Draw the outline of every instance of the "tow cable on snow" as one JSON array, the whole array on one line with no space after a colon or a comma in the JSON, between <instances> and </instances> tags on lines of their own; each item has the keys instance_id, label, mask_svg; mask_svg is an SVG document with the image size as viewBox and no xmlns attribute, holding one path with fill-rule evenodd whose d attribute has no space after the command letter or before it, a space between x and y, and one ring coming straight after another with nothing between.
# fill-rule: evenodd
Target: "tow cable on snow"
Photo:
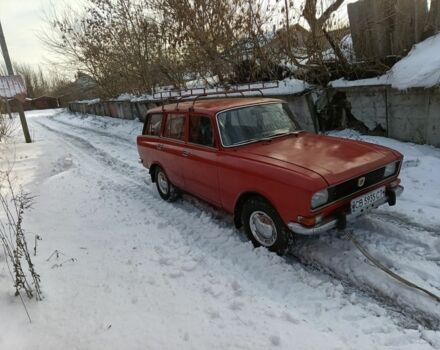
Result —
<instances>
[{"instance_id":1,"label":"tow cable on snow","mask_svg":"<svg viewBox=\"0 0 440 350\"><path fill-rule=\"evenodd\" d=\"M351 241L358 250L372 263L377 267L395 279L411 288L421 291L429 296L438 302L440 302L440 296L437 295L411 282L395 273L389 269L372 256L366 249L362 247L359 243L353 236L351 230L345 230L343 233L344 237Z\"/></svg>"}]
</instances>

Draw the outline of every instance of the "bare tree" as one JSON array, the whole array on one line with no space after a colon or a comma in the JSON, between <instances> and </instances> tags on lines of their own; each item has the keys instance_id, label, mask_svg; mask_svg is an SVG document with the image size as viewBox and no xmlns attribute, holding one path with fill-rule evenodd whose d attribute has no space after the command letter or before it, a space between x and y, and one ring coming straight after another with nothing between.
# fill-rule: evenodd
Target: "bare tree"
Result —
<instances>
[{"instance_id":1,"label":"bare tree","mask_svg":"<svg viewBox=\"0 0 440 350\"><path fill-rule=\"evenodd\" d=\"M87 0L86 12L73 14L65 12L60 14L54 13L48 15L52 28L42 38L45 44L54 52L61 56L66 64L86 72L98 82L103 96L112 96L124 92L143 92L164 80L159 66L163 57L163 41L158 23L149 16L149 5L147 0Z\"/></svg>"},{"instance_id":2,"label":"bare tree","mask_svg":"<svg viewBox=\"0 0 440 350\"><path fill-rule=\"evenodd\" d=\"M340 33L348 32L348 30L344 30L344 26L335 15L345 0L303 0L301 6L298 5L299 1L285 1L282 11L284 14L284 29L279 32L280 42L285 44L280 46L280 50L284 52L293 65L297 67L300 77L325 84L329 76L328 57L329 49L335 57L334 61L342 71L348 71L350 70L347 60L340 46L341 37ZM290 12L297 13L297 19L294 25L290 25L291 19L289 15Z\"/></svg>"},{"instance_id":3,"label":"bare tree","mask_svg":"<svg viewBox=\"0 0 440 350\"><path fill-rule=\"evenodd\" d=\"M273 60L268 43L272 40L268 34L268 25L271 15L270 6L264 5L262 1L236 0L152 0L153 9L161 20L161 27L167 38L166 45L176 48L177 56L182 63L186 71L194 73L203 78L214 76L218 79L219 84L224 84L234 79L234 72L241 63L248 62L253 69L249 74L256 73L256 67L260 70L270 66Z\"/></svg>"}]
</instances>

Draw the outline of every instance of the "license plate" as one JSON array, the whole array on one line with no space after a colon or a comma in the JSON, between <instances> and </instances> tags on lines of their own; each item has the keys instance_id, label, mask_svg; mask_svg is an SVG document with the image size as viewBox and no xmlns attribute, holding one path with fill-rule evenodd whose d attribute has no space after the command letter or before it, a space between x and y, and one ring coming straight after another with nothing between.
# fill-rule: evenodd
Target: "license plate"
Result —
<instances>
[{"instance_id":1,"label":"license plate","mask_svg":"<svg viewBox=\"0 0 440 350\"><path fill-rule=\"evenodd\" d=\"M351 201L351 214L360 214L374 207L374 204L385 197L385 187L381 187L356 198Z\"/></svg>"}]
</instances>

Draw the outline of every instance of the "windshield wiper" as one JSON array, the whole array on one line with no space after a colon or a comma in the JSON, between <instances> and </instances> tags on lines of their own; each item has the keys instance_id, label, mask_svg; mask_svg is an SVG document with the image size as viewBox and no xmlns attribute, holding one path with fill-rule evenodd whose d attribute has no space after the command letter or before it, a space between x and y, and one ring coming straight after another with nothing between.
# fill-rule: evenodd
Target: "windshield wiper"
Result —
<instances>
[{"instance_id":1,"label":"windshield wiper","mask_svg":"<svg viewBox=\"0 0 440 350\"><path fill-rule=\"evenodd\" d=\"M302 131L303 130L296 130L294 131L282 132L273 134L269 136L265 137L260 140L265 141L271 141L273 138L281 136L285 136L294 134L296 135Z\"/></svg>"},{"instance_id":2,"label":"windshield wiper","mask_svg":"<svg viewBox=\"0 0 440 350\"><path fill-rule=\"evenodd\" d=\"M245 144L260 142L271 142L274 137L278 137L281 136L294 134L296 135L304 130L294 130L296 131L292 131L276 133L272 135L260 138L254 138L241 141L236 143L230 146L237 146Z\"/></svg>"}]
</instances>

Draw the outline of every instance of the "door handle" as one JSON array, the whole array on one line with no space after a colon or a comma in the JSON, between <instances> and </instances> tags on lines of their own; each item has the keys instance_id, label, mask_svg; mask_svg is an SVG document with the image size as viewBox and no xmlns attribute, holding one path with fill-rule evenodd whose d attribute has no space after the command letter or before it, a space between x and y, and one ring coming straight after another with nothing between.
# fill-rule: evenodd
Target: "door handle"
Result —
<instances>
[{"instance_id":1,"label":"door handle","mask_svg":"<svg viewBox=\"0 0 440 350\"><path fill-rule=\"evenodd\" d=\"M187 157L190 155L189 151L185 150L183 151L182 152L182 156Z\"/></svg>"},{"instance_id":2,"label":"door handle","mask_svg":"<svg viewBox=\"0 0 440 350\"><path fill-rule=\"evenodd\" d=\"M157 144L156 147L158 150L162 150L164 148L163 144Z\"/></svg>"}]
</instances>

